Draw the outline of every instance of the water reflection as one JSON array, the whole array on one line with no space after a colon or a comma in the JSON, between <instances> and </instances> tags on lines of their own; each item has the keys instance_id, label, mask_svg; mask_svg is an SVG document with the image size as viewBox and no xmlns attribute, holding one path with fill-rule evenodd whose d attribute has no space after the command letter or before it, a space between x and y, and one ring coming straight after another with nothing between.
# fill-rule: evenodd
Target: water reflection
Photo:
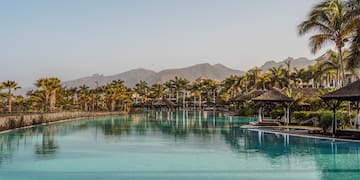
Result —
<instances>
[{"instance_id":1,"label":"water reflection","mask_svg":"<svg viewBox=\"0 0 360 180\"><path fill-rule=\"evenodd\" d=\"M56 153L58 146L55 141L55 128L53 127L45 127L43 130L41 144L36 144L36 154L40 156L41 157L48 157Z\"/></svg>"},{"instance_id":2,"label":"water reflection","mask_svg":"<svg viewBox=\"0 0 360 180\"><path fill-rule=\"evenodd\" d=\"M344 176L354 179L360 179L360 147L359 143L344 142L298 137L286 135L268 133L261 131L252 131L239 128L241 125L246 124L254 119L227 116L222 113L214 112L190 111L154 111L145 114L124 116L122 117L102 118L83 120L79 120L42 126L0 134L0 168L3 163L10 163L12 159L29 149L40 159L48 159L55 158L60 152L63 140L59 137L66 137L82 131L91 132L92 136L87 138L93 141L101 140L108 137L119 140L123 136L130 137L134 135L147 137L159 134L166 137L184 141L194 141L194 137L198 143L207 142L212 138L220 138L227 148L236 154L240 155L244 154L248 157L262 155L272 164L277 165L279 160L287 162L290 166L293 159L305 159L313 162L320 171L322 179L337 179ZM296 162L300 167L304 162Z\"/></svg>"}]
</instances>

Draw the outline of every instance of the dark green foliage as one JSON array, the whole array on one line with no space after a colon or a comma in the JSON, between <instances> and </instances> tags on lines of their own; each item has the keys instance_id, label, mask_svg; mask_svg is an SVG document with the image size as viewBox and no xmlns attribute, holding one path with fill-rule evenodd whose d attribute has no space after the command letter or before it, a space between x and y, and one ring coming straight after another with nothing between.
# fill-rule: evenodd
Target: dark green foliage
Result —
<instances>
[{"instance_id":1,"label":"dark green foliage","mask_svg":"<svg viewBox=\"0 0 360 180\"><path fill-rule=\"evenodd\" d=\"M275 109L270 112L270 116L272 119L276 119L276 118L284 116L284 110L282 109Z\"/></svg>"},{"instance_id":2,"label":"dark green foliage","mask_svg":"<svg viewBox=\"0 0 360 180\"><path fill-rule=\"evenodd\" d=\"M332 116L333 116L331 112L329 111L326 111L319 113L320 119L320 126L324 131L325 133L331 126L332 120Z\"/></svg>"},{"instance_id":3,"label":"dark green foliage","mask_svg":"<svg viewBox=\"0 0 360 180\"><path fill-rule=\"evenodd\" d=\"M242 116L253 116L257 114L257 110L254 108L240 108L240 110L238 112L239 115Z\"/></svg>"},{"instance_id":4,"label":"dark green foliage","mask_svg":"<svg viewBox=\"0 0 360 180\"><path fill-rule=\"evenodd\" d=\"M331 127L331 123L332 121L333 115L332 111L295 111L297 112L293 112L292 117L298 123L302 122L315 117L316 118L319 120L319 126L324 129L324 131ZM349 116L347 112L345 111L338 111L336 114L337 121L339 126L344 126L349 119Z\"/></svg>"}]
</instances>

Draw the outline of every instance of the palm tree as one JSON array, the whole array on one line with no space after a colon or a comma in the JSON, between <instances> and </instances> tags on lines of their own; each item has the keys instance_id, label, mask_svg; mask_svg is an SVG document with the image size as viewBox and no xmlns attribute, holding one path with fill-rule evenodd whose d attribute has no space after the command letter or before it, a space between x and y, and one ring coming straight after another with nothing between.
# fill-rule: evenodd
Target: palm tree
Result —
<instances>
[{"instance_id":1,"label":"palm tree","mask_svg":"<svg viewBox=\"0 0 360 180\"><path fill-rule=\"evenodd\" d=\"M22 88L14 81L8 81L10 80L3 82L2 85L6 90L7 88L7 98L8 108L8 112L11 113L12 111L12 96L13 98L12 90L16 90L20 88Z\"/></svg>"},{"instance_id":2,"label":"palm tree","mask_svg":"<svg viewBox=\"0 0 360 180\"><path fill-rule=\"evenodd\" d=\"M322 57L322 59L319 64L324 73L327 73L332 71L336 72L336 79L339 80L340 75L339 68L340 70L339 63L339 58L337 53L331 50L328 50ZM342 55L343 59L344 69L349 72L350 72L357 77L358 77L358 73L356 69L357 67L357 65L351 60L350 56L351 54L349 50L345 50ZM336 82L339 83L339 82L340 81Z\"/></svg>"},{"instance_id":3,"label":"palm tree","mask_svg":"<svg viewBox=\"0 0 360 180\"><path fill-rule=\"evenodd\" d=\"M305 99L303 93L299 92L298 93L294 93L293 89L291 88L287 88L283 90L285 91L284 92L287 96L292 98L293 100L290 105L291 106L298 106L305 102Z\"/></svg>"},{"instance_id":4,"label":"palm tree","mask_svg":"<svg viewBox=\"0 0 360 180\"><path fill-rule=\"evenodd\" d=\"M48 87L50 91L50 104L49 102L50 106L49 109L51 112L55 110L56 102L56 95L57 91L61 88L61 81L57 78L49 78L48 81L49 81L48 84L49 86Z\"/></svg>"},{"instance_id":5,"label":"palm tree","mask_svg":"<svg viewBox=\"0 0 360 180\"><path fill-rule=\"evenodd\" d=\"M51 78L41 78L36 81L35 86L42 89L43 92L45 97L44 101L45 107L45 111L53 111L55 110L56 102L56 93L61 87L61 82L58 78L54 77L49 77Z\"/></svg>"},{"instance_id":6,"label":"palm tree","mask_svg":"<svg viewBox=\"0 0 360 180\"><path fill-rule=\"evenodd\" d=\"M2 112L3 102L2 101L5 96L6 98L6 95L2 92L4 88L1 84L0 87L0 109L1 107L0 112Z\"/></svg>"},{"instance_id":7,"label":"palm tree","mask_svg":"<svg viewBox=\"0 0 360 180\"><path fill-rule=\"evenodd\" d=\"M91 106L91 110L94 111L98 111L99 105L100 102L102 98L100 94L99 93L98 89L91 89L89 92L89 97Z\"/></svg>"},{"instance_id":8,"label":"palm tree","mask_svg":"<svg viewBox=\"0 0 360 180\"><path fill-rule=\"evenodd\" d=\"M358 0L349 0L347 4L347 5L349 9L349 16L357 25L357 29L353 37L352 43L351 46L351 55L349 60L349 64L353 67L357 67L357 69L360 65L360 1Z\"/></svg>"},{"instance_id":9,"label":"palm tree","mask_svg":"<svg viewBox=\"0 0 360 180\"><path fill-rule=\"evenodd\" d=\"M355 68L359 68L360 64L360 27L359 27L356 34L353 39L351 47L351 51L349 59L349 65Z\"/></svg>"},{"instance_id":10,"label":"palm tree","mask_svg":"<svg viewBox=\"0 0 360 180\"><path fill-rule=\"evenodd\" d=\"M269 73L272 85L272 87L283 88L285 85L286 80L287 82L286 74L286 70L282 65L278 67L273 67L269 69Z\"/></svg>"},{"instance_id":11,"label":"palm tree","mask_svg":"<svg viewBox=\"0 0 360 180\"><path fill-rule=\"evenodd\" d=\"M48 111L49 107L49 100L51 91L50 90L48 84L48 78L41 78L36 81L35 86L41 89L44 95L44 110L47 111Z\"/></svg>"},{"instance_id":12,"label":"palm tree","mask_svg":"<svg viewBox=\"0 0 360 180\"><path fill-rule=\"evenodd\" d=\"M123 106L124 101L128 96L128 94L126 94L128 91L128 87L127 89L124 85L124 81L120 80L114 80L113 82L107 85L106 84L104 88L105 90L105 98L107 102L108 106L111 111L115 111L116 105ZM130 96L129 98L131 98Z\"/></svg>"},{"instance_id":13,"label":"palm tree","mask_svg":"<svg viewBox=\"0 0 360 180\"><path fill-rule=\"evenodd\" d=\"M164 95L165 88L160 84L156 83L158 84L153 84L150 89L152 98L156 101L161 99Z\"/></svg>"},{"instance_id":14,"label":"palm tree","mask_svg":"<svg viewBox=\"0 0 360 180\"><path fill-rule=\"evenodd\" d=\"M173 80L170 80L170 85L174 90L176 94L176 103L178 103L179 99L179 95L180 93L185 90L189 83L189 81L184 78L183 78L176 76L175 77ZM183 97L185 93L183 92Z\"/></svg>"},{"instance_id":15,"label":"palm tree","mask_svg":"<svg viewBox=\"0 0 360 180\"><path fill-rule=\"evenodd\" d=\"M75 87L71 88L60 88L58 94L57 92L59 100L56 102L58 102L60 106L60 110L72 110L77 109L77 105L75 95L76 97L77 88Z\"/></svg>"},{"instance_id":16,"label":"palm tree","mask_svg":"<svg viewBox=\"0 0 360 180\"><path fill-rule=\"evenodd\" d=\"M259 78L259 76L261 72L261 69L257 67L255 67L251 69L247 72L249 83L255 88L259 88L256 86L260 85L258 84Z\"/></svg>"},{"instance_id":17,"label":"palm tree","mask_svg":"<svg viewBox=\"0 0 360 180\"><path fill-rule=\"evenodd\" d=\"M175 96L174 93L175 95L174 88L175 90L174 85L171 81L168 81L164 83L163 84L164 89L165 87L164 91L164 95L165 95L169 98L171 98Z\"/></svg>"},{"instance_id":18,"label":"palm tree","mask_svg":"<svg viewBox=\"0 0 360 180\"><path fill-rule=\"evenodd\" d=\"M345 75L343 63L343 59L342 55L345 44L351 37L353 33L356 28L356 22L352 21L346 10L344 1L339 0L326 0L312 8L307 20L303 21L298 27L299 34L303 35L314 30L318 32L318 34L312 35L310 38L310 42L311 50L314 54L325 45L330 42L334 43L337 50L338 55L339 59L339 64L341 75L341 79L342 85L345 81Z\"/></svg>"},{"instance_id":19,"label":"palm tree","mask_svg":"<svg viewBox=\"0 0 360 180\"><path fill-rule=\"evenodd\" d=\"M234 97L238 95L241 91L241 86L244 84L247 88L248 84L243 82L246 82L241 78L237 76L233 75L231 75L231 76L227 78L222 82L223 92L223 93L227 93L230 94L231 97Z\"/></svg>"},{"instance_id":20,"label":"palm tree","mask_svg":"<svg viewBox=\"0 0 360 180\"><path fill-rule=\"evenodd\" d=\"M299 68L294 68L294 70L289 76L289 84L294 85L296 87L301 87L302 89L303 85L303 80L306 79L306 70L304 68L298 69Z\"/></svg>"},{"instance_id":21,"label":"palm tree","mask_svg":"<svg viewBox=\"0 0 360 180\"><path fill-rule=\"evenodd\" d=\"M347 9L348 13L347 14L349 19L354 22L355 25L356 23L356 30L355 30L353 35L352 38L348 60L347 66L352 68L355 69L360 67L360 1L358 0L348 0L346 4ZM358 79L359 77L357 74L356 78Z\"/></svg>"},{"instance_id":22,"label":"palm tree","mask_svg":"<svg viewBox=\"0 0 360 180\"><path fill-rule=\"evenodd\" d=\"M39 90L30 90L32 91L28 91L26 94L28 98L29 105L28 108L29 108L28 110L36 111L40 111L45 109L45 97L43 92Z\"/></svg>"},{"instance_id":23,"label":"palm tree","mask_svg":"<svg viewBox=\"0 0 360 180\"><path fill-rule=\"evenodd\" d=\"M182 102L184 107L185 105L185 101L188 90L189 92L190 86L190 81L188 81L188 80L184 78L180 80L179 83L179 90L182 91L182 96L183 100Z\"/></svg>"},{"instance_id":24,"label":"palm tree","mask_svg":"<svg viewBox=\"0 0 360 180\"><path fill-rule=\"evenodd\" d=\"M284 85L288 88L290 88L291 82L290 83L291 79L291 75L290 77L291 73L290 75L291 71L291 60L288 60L285 62L286 68L284 71L285 71L286 85Z\"/></svg>"},{"instance_id":25,"label":"palm tree","mask_svg":"<svg viewBox=\"0 0 360 180\"><path fill-rule=\"evenodd\" d=\"M265 89L269 89L271 88L272 78L271 80L271 75L269 73L265 73L260 76L259 77L258 84L258 88L260 89L267 90Z\"/></svg>"},{"instance_id":26,"label":"palm tree","mask_svg":"<svg viewBox=\"0 0 360 180\"><path fill-rule=\"evenodd\" d=\"M88 106L90 102L89 91L89 87L85 85L81 86L80 86L77 93L77 98L80 104L81 110L84 111L88 111Z\"/></svg>"},{"instance_id":27,"label":"palm tree","mask_svg":"<svg viewBox=\"0 0 360 180\"><path fill-rule=\"evenodd\" d=\"M202 83L200 82L194 82L192 85L191 89L194 99L194 108L195 106L195 100L197 95L199 97L199 101L198 104L200 109L202 105L202 95L203 91L201 90L203 90Z\"/></svg>"},{"instance_id":28,"label":"palm tree","mask_svg":"<svg viewBox=\"0 0 360 180\"><path fill-rule=\"evenodd\" d=\"M141 103L147 102L146 101L149 91L148 83L145 81L141 81L135 85L134 91L138 94L139 94L139 95L141 99Z\"/></svg>"},{"instance_id":29,"label":"palm tree","mask_svg":"<svg viewBox=\"0 0 360 180\"><path fill-rule=\"evenodd\" d=\"M212 100L215 104L216 96L216 94L219 87L219 83L217 81L209 79L205 79L207 80L204 80L202 84L203 84L203 89L204 91L207 95L206 100L208 101Z\"/></svg>"}]
</instances>

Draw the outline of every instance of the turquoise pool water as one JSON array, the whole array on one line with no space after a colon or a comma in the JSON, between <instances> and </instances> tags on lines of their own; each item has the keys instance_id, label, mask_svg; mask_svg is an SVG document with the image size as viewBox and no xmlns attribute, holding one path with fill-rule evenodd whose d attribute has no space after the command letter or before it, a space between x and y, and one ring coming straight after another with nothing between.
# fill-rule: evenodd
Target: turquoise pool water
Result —
<instances>
[{"instance_id":1,"label":"turquoise pool water","mask_svg":"<svg viewBox=\"0 0 360 180\"><path fill-rule=\"evenodd\" d=\"M225 117L202 112L153 112L146 114L107 118L93 118L59 123L0 134L0 180L89 180L148 179L152 180L171 179L175 180L180 179L305 179L360 179L360 144L356 143L297 137L285 135L264 133L260 131L252 131L239 128L240 125L245 124L253 120L245 118Z\"/></svg>"}]
</instances>

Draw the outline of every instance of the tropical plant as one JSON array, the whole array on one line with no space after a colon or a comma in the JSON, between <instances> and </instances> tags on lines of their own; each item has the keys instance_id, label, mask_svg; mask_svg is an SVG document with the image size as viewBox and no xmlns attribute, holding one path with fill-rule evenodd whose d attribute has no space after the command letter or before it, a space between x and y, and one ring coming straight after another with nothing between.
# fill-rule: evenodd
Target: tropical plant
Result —
<instances>
[{"instance_id":1,"label":"tropical plant","mask_svg":"<svg viewBox=\"0 0 360 180\"><path fill-rule=\"evenodd\" d=\"M150 87L149 89L148 84L146 81L141 81L135 85L134 91L139 95L141 99L141 103L143 103L147 101L147 97L149 96L149 91Z\"/></svg>"},{"instance_id":2,"label":"tropical plant","mask_svg":"<svg viewBox=\"0 0 360 180\"><path fill-rule=\"evenodd\" d=\"M357 67L357 69L360 65L360 1L358 0L350 0L347 2L348 12L349 10L348 16L353 20L356 25L357 23L357 30L355 31L351 45L351 52L349 61L351 61L348 63L352 65L350 66Z\"/></svg>"},{"instance_id":3,"label":"tropical plant","mask_svg":"<svg viewBox=\"0 0 360 180\"><path fill-rule=\"evenodd\" d=\"M44 94L45 100L44 98L44 103L45 111L51 111L51 112L55 110L56 102L56 93L61 87L61 82L58 78L54 77L49 77L51 78L41 78L36 81L35 86L41 89L41 90Z\"/></svg>"},{"instance_id":4,"label":"tropical plant","mask_svg":"<svg viewBox=\"0 0 360 180\"><path fill-rule=\"evenodd\" d=\"M176 103L180 102L179 101L179 95L182 91L183 95L184 96L185 96L185 92L184 91L188 89L189 83L189 81L184 78L183 78L176 76L175 77L173 80L170 80L170 83L176 94Z\"/></svg>"},{"instance_id":5,"label":"tropical plant","mask_svg":"<svg viewBox=\"0 0 360 180\"><path fill-rule=\"evenodd\" d=\"M242 77L242 78L238 76L232 75L231 75L222 82L222 93L226 93L230 94L231 97L235 97L240 94L242 85L246 86L245 90L246 89L250 83L246 82L245 84L245 81L251 79L250 76L250 75L247 77ZM247 78L249 79L246 79Z\"/></svg>"},{"instance_id":6,"label":"tropical plant","mask_svg":"<svg viewBox=\"0 0 360 180\"><path fill-rule=\"evenodd\" d=\"M310 36L310 44L312 53L316 54L315 53L324 46L329 43L334 43L337 50L339 61L339 71L341 75L341 80L342 84L345 83L345 75L343 61L343 49L345 46L346 42L348 42L355 30L357 25L348 14L350 13L347 11L345 2L340 0L326 0L313 7L307 19L301 23L298 27L299 34L303 35L312 31L316 31L317 34Z\"/></svg>"},{"instance_id":7,"label":"tropical plant","mask_svg":"<svg viewBox=\"0 0 360 180\"><path fill-rule=\"evenodd\" d=\"M78 88L77 97L79 103L82 111L87 111L90 109L88 108L90 103L89 91L90 93L89 88L89 87L85 85L83 85Z\"/></svg>"},{"instance_id":8,"label":"tropical plant","mask_svg":"<svg viewBox=\"0 0 360 180\"><path fill-rule=\"evenodd\" d=\"M151 93L151 96L154 100L158 100L164 96L164 93L165 89L162 85L157 83L157 84L152 85L150 89Z\"/></svg>"},{"instance_id":9,"label":"tropical plant","mask_svg":"<svg viewBox=\"0 0 360 180\"><path fill-rule=\"evenodd\" d=\"M22 88L14 81L7 80L9 81L2 82L2 84L3 88L7 89L7 97L6 95L7 99L8 111L10 114L12 111L12 103L13 99L12 99L13 97L12 90L16 90L20 88Z\"/></svg>"},{"instance_id":10,"label":"tropical plant","mask_svg":"<svg viewBox=\"0 0 360 180\"><path fill-rule=\"evenodd\" d=\"M271 81L272 87L274 87L281 88L286 87L287 78L286 77L286 70L282 65L278 67L273 67L269 69L269 73Z\"/></svg>"}]
</instances>

